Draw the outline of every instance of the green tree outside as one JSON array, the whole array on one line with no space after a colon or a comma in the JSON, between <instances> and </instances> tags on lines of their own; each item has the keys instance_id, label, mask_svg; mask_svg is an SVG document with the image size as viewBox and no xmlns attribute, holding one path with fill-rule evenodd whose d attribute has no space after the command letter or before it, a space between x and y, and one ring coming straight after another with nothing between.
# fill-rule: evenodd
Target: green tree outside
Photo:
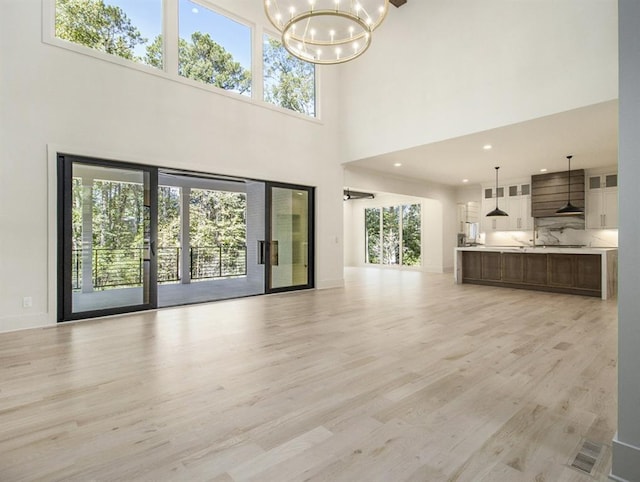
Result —
<instances>
[{"instance_id":1,"label":"green tree outside","mask_svg":"<svg viewBox=\"0 0 640 482\"><path fill-rule=\"evenodd\" d=\"M400 264L400 227L399 206L384 207L382 212L383 220L383 231L382 236L383 258L382 263L391 265Z\"/></svg>"},{"instance_id":2,"label":"green tree outside","mask_svg":"<svg viewBox=\"0 0 640 482\"><path fill-rule=\"evenodd\" d=\"M291 56L278 39L265 35L263 44L264 82L264 100L273 104L311 116L315 116L315 69L314 65Z\"/></svg>"},{"instance_id":3,"label":"green tree outside","mask_svg":"<svg viewBox=\"0 0 640 482\"><path fill-rule=\"evenodd\" d=\"M181 38L179 42L179 72L181 76L207 83L226 90L236 91L241 94L250 92L251 86L251 72L243 68L240 63L235 61L232 55L216 42L207 33L193 32L190 41Z\"/></svg>"},{"instance_id":4,"label":"green tree outside","mask_svg":"<svg viewBox=\"0 0 640 482\"><path fill-rule=\"evenodd\" d=\"M182 76L241 94L247 94L251 92L251 72L243 68L241 64L235 61L232 55L210 37L210 35L199 32L194 32L189 40L179 38L179 62L178 73ZM144 59L145 63L161 69L163 64L163 38L160 34L146 48L146 53Z\"/></svg>"},{"instance_id":5,"label":"green tree outside","mask_svg":"<svg viewBox=\"0 0 640 482\"><path fill-rule=\"evenodd\" d=\"M402 205L402 264L406 266L419 266L421 263L421 204Z\"/></svg>"},{"instance_id":6,"label":"green tree outside","mask_svg":"<svg viewBox=\"0 0 640 482\"><path fill-rule=\"evenodd\" d=\"M372 264L384 264L397 265L401 263L405 266L419 266L421 262L421 204L412 204L377 208L365 208L365 262ZM400 240L402 240L402 253L400 249ZM382 220L382 232L379 226Z\"/></svg>"},{"instance_id":7,"label":"green tree outside","mask_svg":"<svg viewBox=\"0 0 640 482\"><path fill-rule=\"evenodd\" d=\"M111 5L102 0L57 0L55 24L57 37L107 53L162 69L164 65L163 38L160 34L149 42L120 7ZM314 65L291 56L277 39L265 35L263 47L264 100L275 105L311 116L315 116L315 69ZM178 43L178 75L242 94L251 94L252 73L234 59L232 55L206 33L194 32L189 39L179 38ZM142 45L146 48L143 56L136 56L135 48Z\"/></svg>"},{"instance_id":8,"label":"green tree outside","mask_svg":"<svg viewBox=\"0 0 640 482\"><path fill-rule=\"evenodd\" d=\"M101 51L127 59L141 61L134 55L134 50L137 45L145 44L147 41L121 8L105 4L103 0L56 0L55 30L57 37Z\"/></svg>"},{"instance_id":9,"label":"green tree outside","mask_svg":"<svg viewBox=\"0 0 640 482\"><path fill-rule=\"evenodd\" d=\"M380 208L365 208L365 238L366 250L365 263L379 264L381 256L380 233Z\"/></svg>"}]
</instances>

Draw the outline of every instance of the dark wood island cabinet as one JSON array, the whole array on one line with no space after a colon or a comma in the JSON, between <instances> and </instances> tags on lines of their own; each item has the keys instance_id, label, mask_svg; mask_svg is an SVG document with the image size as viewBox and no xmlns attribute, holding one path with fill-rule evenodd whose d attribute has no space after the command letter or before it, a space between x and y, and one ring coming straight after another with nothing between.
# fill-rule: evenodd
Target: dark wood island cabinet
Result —
<instances>
[{"instance_id":1,"label":"dark wood island cabinet","mask_svg":"<svg viewBox=\"0 0 640 482\"><path fill-rule=\"evenodd\" d=\"M606 274L608 263L617 264L617 249L586 249L580 252L563 252L557 249L532 248L526 249L472 249L458 248L456 275L457 282L566 293L606 298L615 292L615 280L607 281L609 277L615 277L615 265L610 268ZM603 291L603 283L612 285Z\"/></svg>"}]
</instances>

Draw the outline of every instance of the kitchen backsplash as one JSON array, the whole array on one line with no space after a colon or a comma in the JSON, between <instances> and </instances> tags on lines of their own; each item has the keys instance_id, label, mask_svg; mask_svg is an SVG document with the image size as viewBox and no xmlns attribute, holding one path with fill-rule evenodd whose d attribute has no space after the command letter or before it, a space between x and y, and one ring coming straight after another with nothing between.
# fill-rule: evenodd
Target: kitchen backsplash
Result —
<instances>
[{"instance_id":1,"label":"kitchen backsplash","mask_svg":"<svg viewBox=\"0 0 640 482\"><path fill-rule=\"evenodd\" d=\"M537 218L537 235L535 241L535 245L584 245L588 247L618 247L618 229L601 230L584 228L584 218ZM532 245L533 231L502 231L488 232L481 236L479 242L488 245L511 246Z\"/></svg>"}]
</instances>

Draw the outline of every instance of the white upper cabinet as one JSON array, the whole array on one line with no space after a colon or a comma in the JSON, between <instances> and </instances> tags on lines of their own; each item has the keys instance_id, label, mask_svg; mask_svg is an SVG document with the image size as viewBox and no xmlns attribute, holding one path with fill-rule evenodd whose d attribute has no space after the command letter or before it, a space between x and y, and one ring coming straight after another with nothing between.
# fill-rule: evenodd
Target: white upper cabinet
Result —
<instances>
[{"instance_id":1,"label":"white upper cabinet","mask_svg":"<svg viewBox=\"0 0 640 482\"><path fill-rule=\"evenodd\" d=\"M508 206L507 205L508 201L505 195L506 189L503 185L497 188L493 187L483 187L481 230L484 231L502 231L509 230L509 220L508 216L504 216L486 217L487 214L496 208L496 197L498 202L498 207L509 214Z\"/></svg>"},{"instance_id":2,"label":"white upper cabinet","mask_svg":"<svg viewBox=\"0 0 640 482\"><path fill-rule=\"evenodd\" d=\"M482 210L483 218L481 221L483 231L510 231L529 230L533 228L533 219L531 216L531 190L529 181L505 183L505 186L498 187L497 192L495 187L483 186ZM503 211L507 212L508 216L486 217L486 214L496 208L496 195L498 202L498 207Z\"/></svg>"},{"instance_id":3,"label":"white upper cabinet","mask_svg":"<svg viewBox=\"0 0 640 482\"><path fill-rule=\"evenodd\" d=\"M593 229L610 229L618 227L618 177L617 173L608 173L604 174L597 174L587 175L586 198L586 227Z\"/></svg>"},{"instance_id":4,"label":"white upper cabinet","mask_svg":"<svg viewBox=\"0 0 640 482\"><path fill-rule=\"evenodd\" d=\"M509 215L509 230L529 230L533 228L533 219L531 216L531 187L530 183L516 183L508 185L508 190L507 195L508 199L509 211L507 211Z\"/></svg>"}]
</instances>

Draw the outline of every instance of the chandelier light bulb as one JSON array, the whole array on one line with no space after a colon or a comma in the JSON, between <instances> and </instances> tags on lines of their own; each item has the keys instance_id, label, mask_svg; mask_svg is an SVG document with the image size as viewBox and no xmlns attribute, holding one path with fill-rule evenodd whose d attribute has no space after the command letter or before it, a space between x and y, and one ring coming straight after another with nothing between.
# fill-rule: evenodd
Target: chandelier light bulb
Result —
<instances>
[{"instance_id":1,"label":"chandelier light bulb","mask_svg":"<svg viewBox=\"0 0 640 482\"><path fill-rule=\"evenodd\" d=\"M372 33L383 22L388 10L389 0L359 0L355 1L327 0L263 0L266 15L276 29L280 32L283 46L293 55L304 60L319 64L334 64L349 61L363 54L371 44ZM327 48L332 49L336 54L335 59L330 55L320 55Z\"/></svg>"}]
</instances>

